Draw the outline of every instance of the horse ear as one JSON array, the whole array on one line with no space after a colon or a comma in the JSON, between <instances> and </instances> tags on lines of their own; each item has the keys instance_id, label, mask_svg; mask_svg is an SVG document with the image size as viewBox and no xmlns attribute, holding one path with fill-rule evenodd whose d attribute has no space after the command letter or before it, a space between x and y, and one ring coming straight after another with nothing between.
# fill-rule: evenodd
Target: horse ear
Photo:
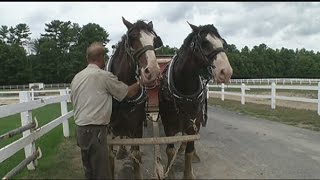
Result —
<instances>
[{"instance_id":1,"label":"horse ear","mask_svg":"<svg viewBox=\"0 0 320 180\"><path fill-rule=\"evenodd\" d=\"M225 39L223 37L222 40L225 46L226 44L227 46L227 43Z\"/></svg>"},{"instance_id":2,"label":"horse ear","mask_svg":"<svg viewBox=\"0 0 320 180\"><path fill-rule=\"evenodd\" d=\"M151 20L148 24L148 25L152 30L153 28L153 24Z\"/></svg>"},{"instance_id":3,"label":"horse ear","mask_svg":"<svg viewBox=\"0 0 320 180\"><path fill-rule=\"evenodd\" d=\"M122 18L123 22L127 28L128 29L129 29L134 25L128 21L123 17Z\"/></svg>"},{"instance_id":4,"label":"horse ear","mask_svg":"<svg viewBox=\"0 0 320 180\"><path fill-rule=\"evenodd\" d=\"M193 32L198 32L199 31L199 27L195 26L196 25L190 24L187 20L187 22L190 26L192 28Z\"/></svg>"}]
</instances>

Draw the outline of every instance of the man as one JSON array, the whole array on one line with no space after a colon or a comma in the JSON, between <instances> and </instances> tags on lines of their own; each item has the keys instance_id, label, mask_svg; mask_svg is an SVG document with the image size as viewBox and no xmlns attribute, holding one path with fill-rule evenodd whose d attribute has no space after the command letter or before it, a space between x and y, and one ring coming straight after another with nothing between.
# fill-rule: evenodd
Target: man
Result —
<instances>
[{"instance_id":1,"label":"man","mask_svg":"<svg viewBox=\"0 0 320 180\"><path fill-rule=\"evenodd\" d=\"M105 49L102 43L94 42L87 49L87 54L86 56L89 65L75 76L71 83L71 99L73 104L75 121L77 128L77 143L81 150L82 161L85 173L86 179L107 179L112 178L108 158L106 138L107 130L107 126L110 120L112 109L112 97L113 97L120 101L127 97L131 97L137 94L140 88L139 81L129 86L122 82L113 74L104 70L105 64Z\"/></svg>"}]
</instances>

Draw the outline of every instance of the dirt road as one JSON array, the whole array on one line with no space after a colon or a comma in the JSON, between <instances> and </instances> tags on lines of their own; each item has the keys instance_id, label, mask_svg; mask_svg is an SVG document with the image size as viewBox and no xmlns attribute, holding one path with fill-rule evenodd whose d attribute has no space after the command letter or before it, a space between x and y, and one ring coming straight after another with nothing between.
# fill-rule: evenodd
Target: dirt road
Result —
<instances>
[{"instance_id":1,"label":"dirt road","mask_svg":"<svg viewBox=\"0 0 320 180\"><path fill-rule=\"evenodd\" d=\"M200 129L201 140L196 142L197 151L201 159L201 163L193 163L194 171L197 178L204 179L227 178L225 179L236 178L251 178L304 179L315 179L320 177L320 133L275 122L251 117L237 113L214 107L209 107L209 118L207 126ZM153 170L153 146L141 146L143 152L144 178L151 178L150 174ZM183 159L184 155L178 155L174 165L176 169L176 177L181 180L182 177L184 164ZM166 164L165 146L161 146L162 158L163 164ZM147 130L145 135L151 137L150 130ZM118 161L119 165L124 162ZM147 128L151 129L151 125ZM148 169L149 173L145 170Z\"/></svg>"}]
</instances>

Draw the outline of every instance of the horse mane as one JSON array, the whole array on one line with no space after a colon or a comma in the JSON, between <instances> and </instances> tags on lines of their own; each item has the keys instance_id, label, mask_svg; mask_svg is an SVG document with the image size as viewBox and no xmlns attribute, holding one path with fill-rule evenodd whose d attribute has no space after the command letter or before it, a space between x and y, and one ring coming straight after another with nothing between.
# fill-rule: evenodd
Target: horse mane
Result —
<instances>
[{"instance_id":1,"label":"horse mane","mask_svg":"<svg viewBox=\"0 0 320 180\"><path fill-rule=\"evenodd\" d=\"M124 54L123 53L124 46L126 35L127 34L122 35L121 39L117 44L116 42L116 47L115 47L116 49L113 55L113 58L117 58L120 54ZM137 20L137 22L133 24L133 28L134 27L138 29L142 29L152 32L153 30L153 28L150 28L145 21L146 20Z\"/></svg>"},{"instance_id":2,"label":"horse mane","mask_svg":"<svg viewBox=\"0 0 320 180\"><path fill-rule=\"evenodd\" d=\"M221 38L222 38L219 33L217 29L215 28L213 24L210 24L202 26L200 24L199 28L200 32L204 32L209 33L209 32L213 33L216 37ZM181 50L187 48L189 44L190 44L193 39L194 35L196 35L196 33L192 31L185 39L179 50Z\"/></svg>"},{"instance_id":3,"label":"horse mane","mask_svg":"<svg viewBox=\"0 0 320 180\"><path fill-rule=\"evenodd\" d=\"M137 22L133 24L133 28L134 27L138 29L142 29L147 30L151 32L153 31L153 28L149 27L147 23L145 21L147 20L137 20Z\"/></svg>"},{"instance_id":4,"label":"horse mane","mask_svg":"<svg viewBox=\"0 0 320 180\"><path fill-rule=\"evenodd\" d=\"M124 45L126 36L124 34L121 38L121 40L117 43L116 44L115 49L116 47L114 54L113 53L113 58L117 58L120 54L121 53L122 55L121 51L124 50Z\"/></svg>"}]
</instances>

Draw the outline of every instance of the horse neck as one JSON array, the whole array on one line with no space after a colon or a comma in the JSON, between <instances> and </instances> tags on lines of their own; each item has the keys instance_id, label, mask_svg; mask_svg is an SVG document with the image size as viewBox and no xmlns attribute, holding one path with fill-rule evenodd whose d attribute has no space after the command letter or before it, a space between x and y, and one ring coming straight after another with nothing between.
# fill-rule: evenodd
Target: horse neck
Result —
<instances>
[{"instance_id":1,"label":"horse neck","mask_svg":"<svg viewBox=\"0 0 320 180\"><path fill-rule=\"evenodd\" d=\"M176 89L182 94L186 95L190 95L196 93L198 89L199 85L199 78L198 74L199 68L196 64L194 60L193 52L191 51L182 51L179 55L176 63L174 67L173 68L173 79L175 86Z\"/></svg>"},{"instance_id":2,"label":"horse neck","mask_svg":"<svg viewBox=\"0 0 320 180\"><path fill-rule=\"evenodd\" d=\"M123 44L122 42L122 46L117 48L121 48L119 53L117 57L114 57L112 64L111 71L113 74L117 76L119 80L129 85L133 83L134 83L135 78L134 77L134 72L133 68L136 68L129 64L132 61L125 50L124 42Z\"/></svg>"}]
</instances>

